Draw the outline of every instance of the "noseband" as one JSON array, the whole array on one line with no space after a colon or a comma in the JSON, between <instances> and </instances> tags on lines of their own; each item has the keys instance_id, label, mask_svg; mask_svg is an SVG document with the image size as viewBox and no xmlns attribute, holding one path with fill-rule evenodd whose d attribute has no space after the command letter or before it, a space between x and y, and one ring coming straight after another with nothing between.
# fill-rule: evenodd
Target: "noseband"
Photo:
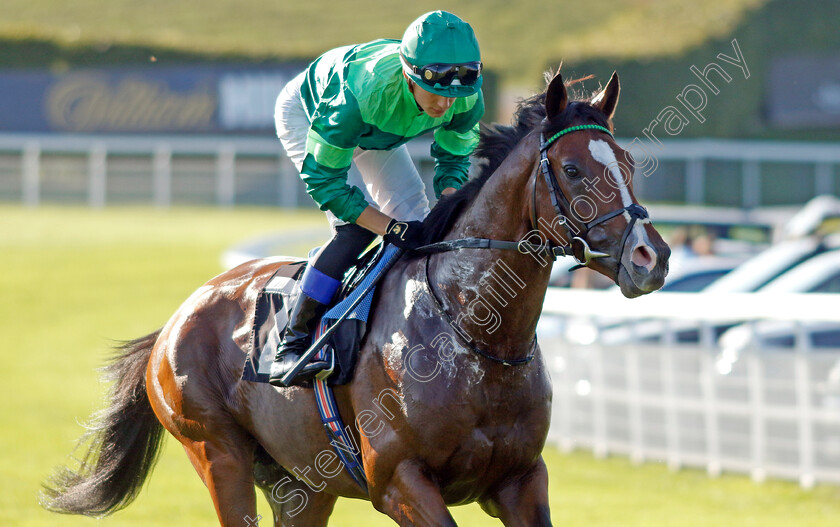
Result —
<instances>
[{"instance_id":1,"label":"noseband","mask_svg":"<svg viewBox=\"0 0 840 527\"><path fill-rule=\"evenodd\" d=\"M592 228L626 212L630 218L621 238L621 252L618 256L617 274L620 269L625 243L637 220L649 217L647 209L636 203L614 210L587 223L580 219L573 209L570 201L560 187L553 172L547 153L550 147L561 137L569 133L585 130L595 130L603 132L613 138L612 131L600 125L589 124L569 127L558 132L547 140L540 133L540 153L539 170L542 174L548 187L552 203L560 223L565 225L571 239L569 243L572 249L572 253L578 264L572 270L587 266L592 259L608 257L609 254L591 250L586 239L589 232ZM536 214L537 184L535 171L532 214L532 224L534 229L538 228ZM572 226L566 221L569 216L576 218L583 228L583 232L579 236L575 236Z\"/></svg>"}]
</instances>

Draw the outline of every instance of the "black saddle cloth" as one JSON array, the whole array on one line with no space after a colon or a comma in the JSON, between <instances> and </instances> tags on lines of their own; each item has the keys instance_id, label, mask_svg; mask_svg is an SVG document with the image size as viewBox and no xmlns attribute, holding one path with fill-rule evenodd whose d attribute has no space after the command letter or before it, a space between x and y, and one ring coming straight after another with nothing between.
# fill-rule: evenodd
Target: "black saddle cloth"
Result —
<instances>
[{"instance_id":1,"label":"black saddle cloth","mask_svg":"<svg viewBox=\"0 0 840 527\"><path fill-rule=\"evenodd\" d=\"M298 282L309 262L301 261L281 266L268 281L258 295L253 323L242 378L247 381L268 383L272 361L288 324L290 311L299 292ZM366 331L366 318L347 318L325 344L326 352L335 354L335 370L328 380L328 384L333 385L345 384L351 380L359 348ZM376 265L384 254L383 246L365 252L345 275L333 306L346 298L357 288L364 278Z\"/></svg>"}]
</instances>

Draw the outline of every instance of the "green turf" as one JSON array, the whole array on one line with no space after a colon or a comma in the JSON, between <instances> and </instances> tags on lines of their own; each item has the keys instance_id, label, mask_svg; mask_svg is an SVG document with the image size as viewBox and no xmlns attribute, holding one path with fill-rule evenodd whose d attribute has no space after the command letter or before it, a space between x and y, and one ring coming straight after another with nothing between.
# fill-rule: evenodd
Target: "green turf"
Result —
<instances>
[{"instance_id":1,"label":"green turf","mask_svg":"<svg viewBox=\"0 0 840 527\"><path fill-rule=\"evenodd\" d=\"M209 496L176 441L168 439L162 458L137 501L124 511L102 521L51 514L39 509L36 499L39 484L54 466L65 461L81 431L79 423L103 404L104 386L98 382L97 368L105 362L111 340L129 339L158 328L197 285L220 271L219 254L226 246L261 233L284 229L292 230L325 225L318 211L243 210L122 208L99 210L51 207L32 209L3 205L0 209L0 450L0 525L35 527L99 526L110 527L212 525L216 522ZM828 486L805 492L792 483L772 482L758 485L743 477L728 476L711 480L699 471L671 472L657 463L636 467L622 459L595 460L587 453L561 454L550 448L545 453L550 472L552 516L555 526L690 527L694 526L775 527L835 526L840 520L840 488ZM370 527L394 525L364 501L340 499L331 526ZM453 509L460 526L500 525L473 505ZM299 246L283 252L303 254L305 247ZM261 513L267 517L267 507L261 502Z\"/></svg>"},{"instance_id":2,"label":"green turf","mask_svg":"<svg viewBox=\"0 0 840 527\"><path fill-rule=\"evenodd\" d=\"M3 15L0 19L0 39L55 43L68 50L89 45L88 60L119 46L142 46L147 57L175 50L213 55L238 54L266 58L313 58L331 47L380 38L400 38L409 22L426 11L446 8L473 24L487 65L501 74L504 82L517 81L528 86L539 85L539 75L548 63L562 58L569 62L598 57L647 58L676 55L710 38L728 36L748 12L765 4L768 0L698 0L688 5L683 0L618 0L547 2L540 0L416 0L410 4L388 0L327 1L201 0L166 1L94 0L4 0ZM32 61L53 60L47 55L38 57L24 49L19 55L28 62L19 64L13 55L5 58L14 65L32 65Z\"/></svg>"}]
</instances>

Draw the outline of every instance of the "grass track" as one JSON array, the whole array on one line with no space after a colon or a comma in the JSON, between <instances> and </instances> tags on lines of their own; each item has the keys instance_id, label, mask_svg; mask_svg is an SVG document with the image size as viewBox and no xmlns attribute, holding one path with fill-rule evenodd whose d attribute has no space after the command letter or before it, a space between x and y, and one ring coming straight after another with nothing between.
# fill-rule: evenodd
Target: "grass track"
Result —
<instances>
[{"instance_id":1,"label":"grass track","mask_svg":"<svg viewBox=\"0 0 840 527\"><path fill-rule=\"evenodd\" d=\"M40 483L52 467L65 461L82 429L77 425L102 404L105 387L99 383L96 369L107 359L111 339L129 339L158 328L197 286L220 271L219 252L234 243L263 232L323 225L323 217L315 211L293 212L266 209L225 211L185 207L163 212L150 208L120 208L97 211L78 207L29 209L0 205L0 427L0 525L17 527L152 526L216 525L209 496L175 440L168 439L162 458L136 503L121 513L99 522L86 518L59 516L40 510L35 499ZM596 460L586 453L561 454L549 447L545 453L551 477L551 506L554 525L569 527L706 527L835 527L840 521L840 488L824 486L807 493L791 483L775 482L757 485L743 477L727 476L711 480L699 471L670 472L660 464L635 467L623 459ZM360 500L339 500L331 527L384 527L394 524ZM473 505L453 509L460 526L500 525ZM293 247L287 254L304 254L306 247ZM260 512L268 518L268 508L261 502Z\"/></svg>"}]
</instances>

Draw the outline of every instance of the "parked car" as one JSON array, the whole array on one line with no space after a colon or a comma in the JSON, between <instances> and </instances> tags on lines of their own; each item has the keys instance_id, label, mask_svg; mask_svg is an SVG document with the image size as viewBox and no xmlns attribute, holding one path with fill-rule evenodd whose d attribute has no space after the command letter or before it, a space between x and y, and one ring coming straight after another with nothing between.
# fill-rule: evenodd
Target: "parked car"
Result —
<instances>
[{"instance_id":1,"label":"parked car","mask_svg":"<svg viewBox=\"0 0 840 527\"><path fill-rule=\"evenodd\" d=\"M669 292L698 292L704 289L712 283L729 273L748 259L746 255L738 256L701 256L685 259L672 267L661 291Z\"/></svg>"},{"instance_id":2,"label":"parked car","mask_svg":"<svg viewBox=\"0 0 840 527\"><path fill-rule=\"evenodd\" d=\"M801 263L759 289L759 292L776 293L809 292L818 293L840 293L840 249L833 249L813 257Z\"/></svg>"},{"instance_id":3,"label":"parked car","mask_svg":"<svg viewBox=\"0 0 840 527\"><path fill-rule=\"evenodd\" d=\"M671 244L678 231L684 231L689 237L706 236L710 243L709 251L716 257L737 259L742 260L754 255L768 247L783 225L785 220L793 215L793 211L787 209L770 211L764 210L747 211L740 209L717 207L653 205L649 207L652 220L663 237ZM555 287L567 287L571 285L573 273L568 272L576 263L572 258L560 258L553 264L549 285ZM681 258L684 252L681 247L672 246L671 269L666 283L675 280L682 260L687 261L694 258ZM608 286L610 282L598 281L597 284L603 284L602 288ZM692 289L699 287L693 284Z\"/></svg>"},{"instance_id":4,"label":"parked car","mask_svg":"<svg viewBox=\"0 0 840 527\"><path fill-rule=\"evenodd\" d=\"M790 240L778 243L769 248L703 289L703 293L731 293L756 291L783 274L817 255L840 248L840 234L826 237L812 237Z\"/></svg>"},{"instance_id":5,"label":"parked car","mask_svg":"<svg viewBox=\"0 0 840 527\"><path fill-rule=\"evenodd\" d=\"M712 295L718 293L765 292L788 293L827 292L840 292L840 236L820 240L811 238L780 243L741 265L701 290L700 295ZM625 322L600 321L596 330L598 339L605 344L619 344L632 341L659 342L663 340L667 325L661 320L635 321L633 328ZM676 343L699 343L701 333L699 324L693 321L669 321L667 329ZM711 326L713 338L717 339L724 331L740 323L740 319L726 322L718 322Z\"/></svg>"},{"instance_id":6,"label":"parked car","mask_svg":"<svg viewBox=\"0 0 840 527\"><path fill-rule=\"evenodd\" d=\"M840 199L832 195L821 195L810 200L804 207L785 222L781 235L784 239L804 238L810 236L823 236L832 232L840 232Z\"/></svg>"}]
</instances>

